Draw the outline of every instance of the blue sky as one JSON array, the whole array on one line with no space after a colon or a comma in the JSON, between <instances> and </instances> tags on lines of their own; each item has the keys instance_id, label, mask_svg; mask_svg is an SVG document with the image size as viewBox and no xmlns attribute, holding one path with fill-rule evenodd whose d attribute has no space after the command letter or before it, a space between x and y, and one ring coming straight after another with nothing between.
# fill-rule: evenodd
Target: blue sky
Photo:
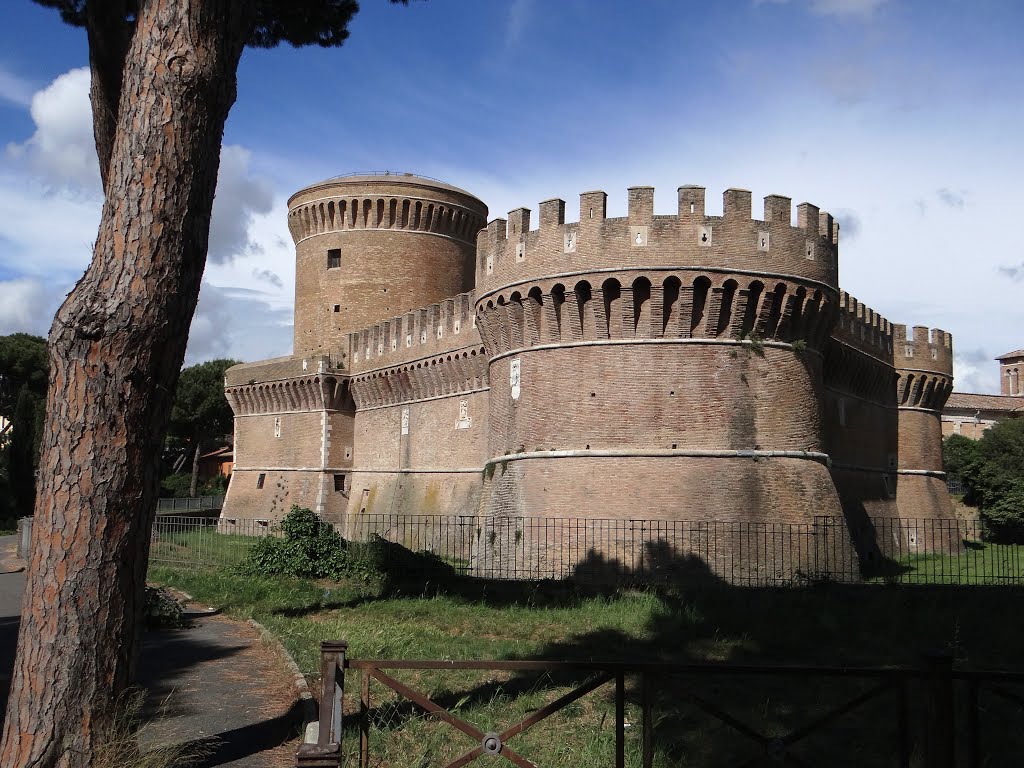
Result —
<instances>
[{"instance_id":1,"label":"blue sky","mask_svg":"<svg viewBox=\"0 0 1024 768\"><path fill-rule=\"evenodd\" d=\"M658 213L673 213L676 187L693 182L708 187L709 213L721 211L721 191L733 186L810 201L834 213L842 224L841 286L894 322L942 327L955 335L957 390L996 391L998 354L1024 346L1024 239L1020 235L1019 179L1024 178L1024 48L1019 41L1024 5L1008 0L720 0L714 3L677 0L429 0L398 8L382 0L364 0L344 48L247 50L240 67L238 100L228 121L206 279L190 340L189 363L221 355L252 359L290 353L293 256L285 220L285 201L298 187L348 171L397 170L436 176L474 192L489 205L492 217L552 197L563 197L571 219L581 190L605 189L611 216L624 214L627 186L654 185ZM5 2L0 31L0 333L22 330L45 333L57 304L85 268L96 231L100 203L87 96L85 33L62 25L56 13L24 0Z\"/></svg>"}]
</instances>

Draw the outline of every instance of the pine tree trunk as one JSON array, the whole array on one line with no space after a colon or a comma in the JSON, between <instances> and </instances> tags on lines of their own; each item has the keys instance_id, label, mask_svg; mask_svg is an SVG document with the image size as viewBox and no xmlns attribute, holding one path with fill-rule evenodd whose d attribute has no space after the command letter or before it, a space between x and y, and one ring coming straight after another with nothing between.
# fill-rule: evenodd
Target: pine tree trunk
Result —
<instances>
[{"instance_id":1,"label":"pine tree trunk","mask_svg":"<svg viewBox=\"0 0 1024 768\"><path fill-rule=\"evenodd\" d=\"M226 0L142 0L125 68L102 217L90 267L58 312L49 335L50 378L30 565L0 756L0 765L24 768L75 768L93 765L109 729L114 702L133 677L151 531L158 489L160 452L203 271L223 127L234 98L238 59L251 27L251 4Z\"/></svg>"},{"instance_id":2,"label":"pine tree trunk","mask_svg":"<svg viewBox=\"0 0 1024 768\"><path fill-rule=\"evenodd\" d=\"M189 494L190 497L196 497L198 488L200 450L201 442L197 436L193 458L192 470Z\"/></svg>"}]
</instances>

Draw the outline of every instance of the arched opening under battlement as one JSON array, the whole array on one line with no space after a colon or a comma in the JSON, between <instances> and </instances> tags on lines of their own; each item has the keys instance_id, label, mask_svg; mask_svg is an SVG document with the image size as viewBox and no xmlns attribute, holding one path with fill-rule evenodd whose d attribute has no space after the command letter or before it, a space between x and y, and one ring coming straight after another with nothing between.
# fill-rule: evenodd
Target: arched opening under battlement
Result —
<instances>
[{"instance_id":1,"label":"arched opening under battlement","mask_svg":"<svg viewBox=\"0 0 1024 768\"><path fill-rule=\"evenodd\" d=\"M724 282L721 289L720 296L720 304L716 326L713 330L716 337L727 336L732 320L736 295L738 284L736 280L730 278Z\"/></svg>"},{"instance_id":2,"label":"arched opening under battlement","mask_svg":"<svg viewBox=\"0 0 1024 768\"><path fill-rule=\"evenodd\" d=\"M767 339L774 339L778 330L786 298L787 286L783 283L778 283L769 297L764 297L770 300L771 304L770 311L768 314L762 336Z\"/></svg>"},{"instance_id":3,"label":"arched opening under battlement","mask_svg":"<svg viewBox=\"0 0 1024 768\"><path fill-rule=\"evenodd\" d=\"M651 306L652 286L650 280L643 275L635 279L632 284L633 311L631 332L638 336L649 336L651 325Z\"/></svg>"},{"instance_id":4,"label":"arched opening under battlement","mask_svg":"<svg viewBox=\"0 0 1024 768\"><path fill-rule=\"evenodd\" d=\"M701 336L708 296L711 286L711 280L704 276L699 276L693 280L693 300L691 313L689 330L691 336Z\"/></svg>"},{"instance_id":5,"label":"arched opening under battlement","mask_svg":"<svg viewBox=\"0 0 1024 768\"><path fill-rule=\"evenodd\" d=\"M605 321L604 338L622 338L622 319L621 284L617 278L609 278L603 282L601 288Z\"/></svg>"},{"instance_id":6,"label":"arched opening under battlement","mask_svg":"<svg viewBox=\"0 0 1024 768\"><path fill-rule=\"evenodd\" d=\"M666 337L676 337L680 336L679 319L679 305L681 293L681 279L675 275L671 275L663 281L662 288L663 293L662 314L662 335Z\"/></svg>"}]
</instances>

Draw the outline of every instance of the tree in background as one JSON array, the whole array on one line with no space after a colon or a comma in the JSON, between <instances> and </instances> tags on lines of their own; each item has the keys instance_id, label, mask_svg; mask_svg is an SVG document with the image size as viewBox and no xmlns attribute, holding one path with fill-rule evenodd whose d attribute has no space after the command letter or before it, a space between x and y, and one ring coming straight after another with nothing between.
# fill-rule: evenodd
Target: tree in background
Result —
<instances>
[{"instance_id":1,"label":"tree in background","mask_svg":"<svg viewBox=\"0 0 1024 768\"><path fill-rule=\"evenodd\" d=\"M991 538L997 541L1024 542L1024 419L1010 419L992 425L977 442L955 435L945 438L943 445L944 466L947 472L960 478L965 486L965 502L980 507L980 516Z\"/></svg>"},{"instance_id":2,"label":"tree in background","mask_svg":"<svg viewBox=\"0 0 1024 768\"><path fill-rule=\"evenodd\" d=\"M356 0L36 0L59 11L64 22L85 28L88 37L93 128L105 201L89 267L57 312L48 337L49 381L31 554L0 754L0 765L24 768L82 768L98 763L112 730L115 705L131 681L138 644L151 531L159 484L161 451L203 272L225 120L235 99L238 62L245 46L272 47L278 44L340 46L348 35L347 26L358 8Z\"/></svg>"},{"instance_id":3,"label":"tree in background","mask_svg":"<svg viewBox=\"0 0 1024 768\"><path fill-rule=\"evenodd\" d=\"M13 513L17 516L27 516L32 514L34 507L36 483L36 472L38 464L38 448L42 422L42 401L33 394L25 383L20 390L13 416L10 440L7 450L8 483L13 504Z\"/></svg>"},{"instance_id":4,"label":"tree in background","mask_svg":"<svg viewBox=\"0 0 1024 768\"><path fill-rule=\"evenodd\" d=\"M32 515L39 456L39 446L45 409L47 378L47 360L46 341L40 337L22 333L0 336L0 415L5 423L0 432L0 517L9 521L14 517Z\"/></svg>"},{"instance_id":5,"label":"tree in background","mask_svg":"<svg viewBox=\"0 0 1024 768\"><path fill-rule=\"evenodd\" d=\"M218 359L182 369L178 382L171 416L170 433L185 441L192 458L189 496L197 496L199 469L199 459L204 446L232 431L233 413L224 394L224 376L227 369L239 363L230 359Z\"/></svg>"}]
</instances>

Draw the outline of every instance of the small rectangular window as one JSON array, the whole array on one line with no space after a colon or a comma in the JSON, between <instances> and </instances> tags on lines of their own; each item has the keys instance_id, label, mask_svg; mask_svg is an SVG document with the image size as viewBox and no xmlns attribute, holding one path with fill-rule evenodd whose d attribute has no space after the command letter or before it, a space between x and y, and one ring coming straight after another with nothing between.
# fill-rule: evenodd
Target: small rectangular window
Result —
<instances>
[{"instance_id":1,"label":"small rectangular window","mask_svg":"<svg viewBox=\"0 0 1024 768\"><path fill-rule=\"evenodd\" d=\"M274 420L274 430L275 438L281 438L281 416L276 416Z\"/></svg>"},{"instance_id":2,"label":"small rectangular window","mask_svg":"<svg viewBox=\"0 0 1024 768\"><path fill-rule=\"evenodd\" d=\"M339 268L341 265L341 249L329 249L327 252L327 268Z\"/></svg>"},{"instance_id":3,"label":"small rectangular window","mask_svg":"<svg viewBox=\"0 0 1024 768\"><path fill-rule=\"evenodd\" d=\"M259 473L257 480L257 489L262 489L264 486L266 474L264 473Z\"/></svg>"},{"instance_id":4,"label":"small rectangular window","mask_svg":"<svg viewBox=\"0 0 1024 768\"><path fill-rule=\"evenodd\" d=\"M334 490L337 492L342 492L343 494L346 489L345 486L345 474L334 474Z\"/></svg>"},{"instance_id":5,"label":"small rectangular window","mask_svg":"<svg viewBox=\"0 0 1024 768\"><path fill-rule=\"evenodd\" d=\"M335 304L334 306L333 304L333 312L335 313L339 313L340 311L340 306L339 304Z\"/></svg>"}]
</instances>

